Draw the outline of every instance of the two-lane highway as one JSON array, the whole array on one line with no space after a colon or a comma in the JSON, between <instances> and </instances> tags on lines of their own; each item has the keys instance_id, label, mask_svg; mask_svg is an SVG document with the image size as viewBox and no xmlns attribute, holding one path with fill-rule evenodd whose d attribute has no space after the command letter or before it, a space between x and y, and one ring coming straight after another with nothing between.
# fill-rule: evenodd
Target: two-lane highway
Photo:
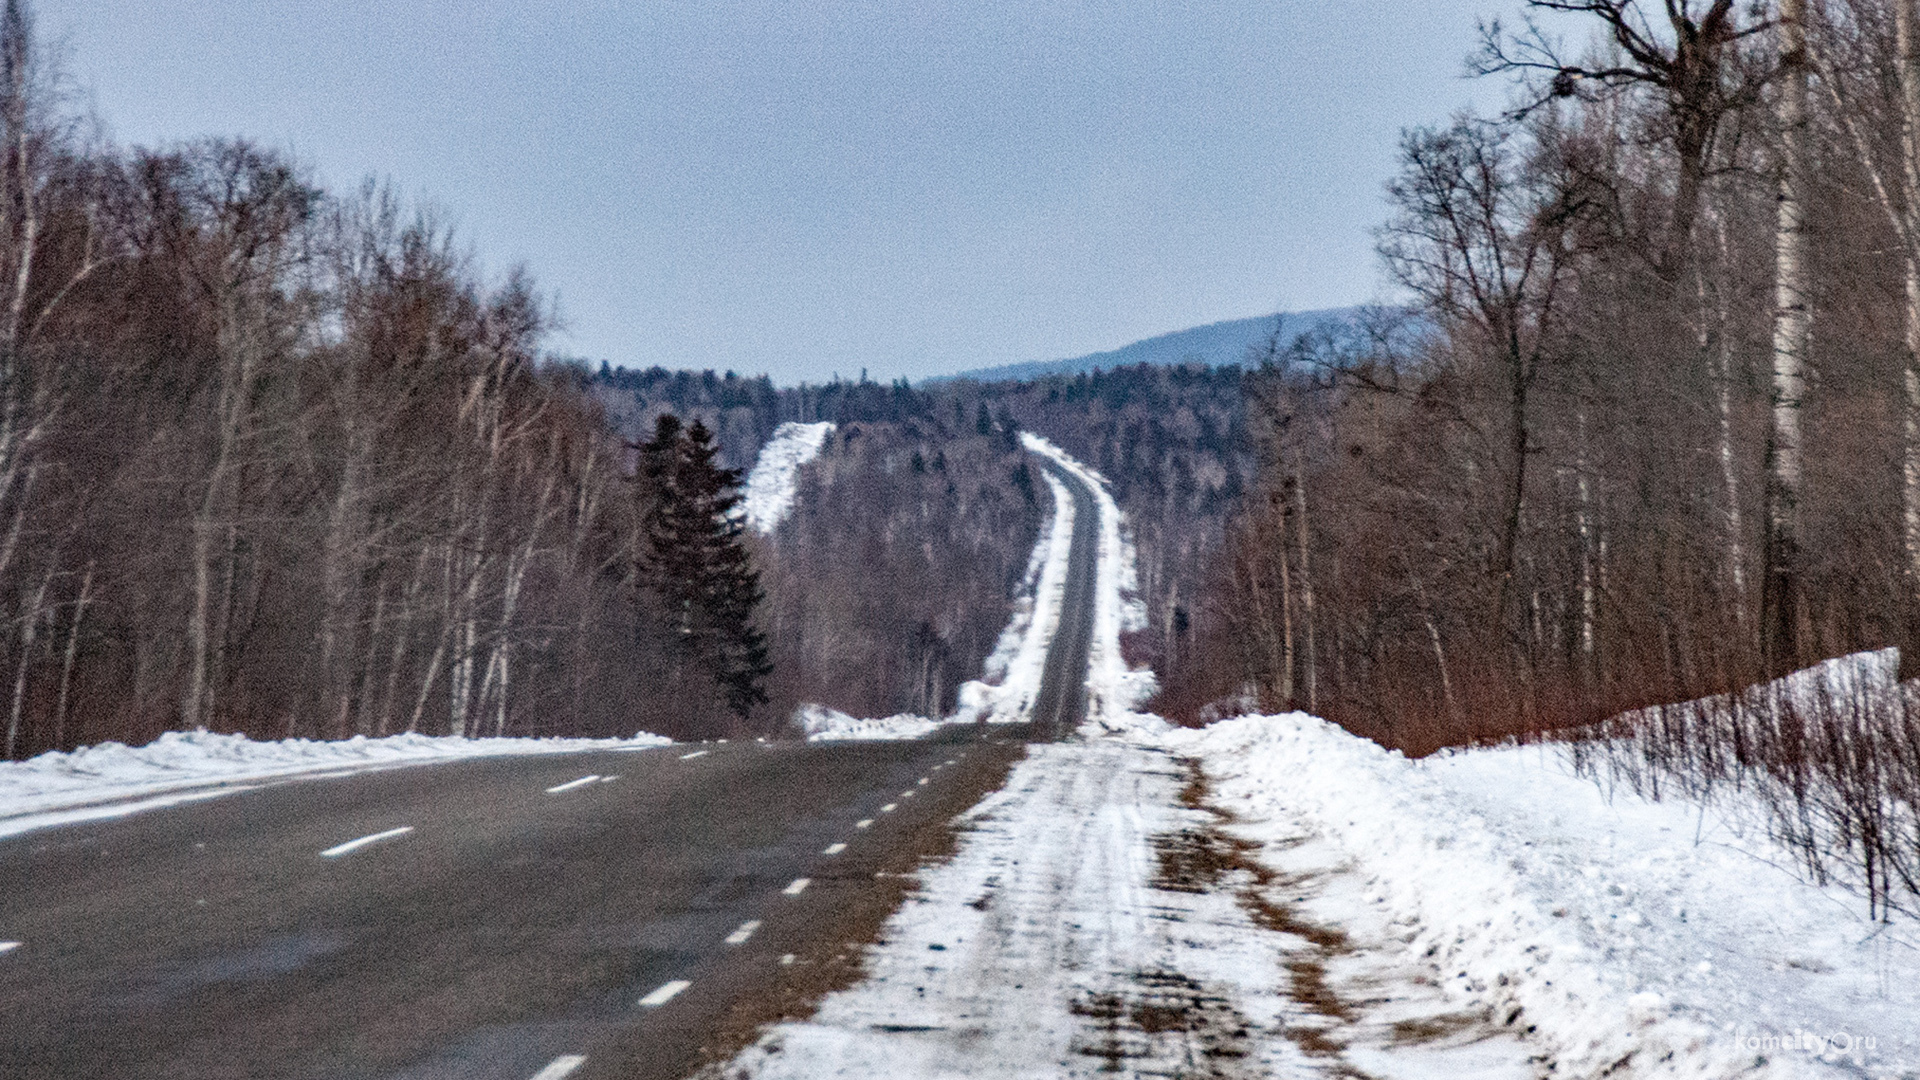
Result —
<instances>
[{"instance_id":1,"label":"two-lane highway","mask_svg":"<svg viewBox=\"0 0 1920 1080\"><path fill-rule=\"evenodd\" d=\"M21 943L0 957L0 1076L11 1078L414 1080L586 1076L679 1077L690 1068L716 1020L772 986L780 967L846 948L839 917L920 826L949 819L998 784L1021 747L964 729L935 740L821 745L738 743L701 748L482 760L280 785L119 821L41 831L0 843L0 938Z\"/></svg>"},{"instance_id":2,"label":"two-lane highway","mask_svg":"<svg viewBox=\"0 0 1920 1080\"><path fill-rule=\"evenodd\" d=\"M1031 715L1035 739L1060 739L1072 733L1086 719L1088 699L1087 686L1090 650L1094 624L1098 565L1099 503L1084 480L1045 457L1036 457L1044 469L1066 487L1075 508L1073 530L1059 623L1050 644Z\"/></svg>"},{"instance_id":3,"label":"two-lane highway","mask_svg":"<svg viewBox=\"0 0 1920 1080\"><path fill-rule=\"evenodd\" d=\"M1100 506L1081 479L1042 460L1076 504L1066 590L1030 724L945 729L925 741L739 744L474 760L277 783L133 817L53 828L0 840L0 1078L115 1080L674 1080L750 1039L757 1024L787 1014L858 974L861 946L878 932L916 866L953 842L949 821L1000 785L1028 738L1062 738L1085 718Z\"/></svg>"}]
</instances>

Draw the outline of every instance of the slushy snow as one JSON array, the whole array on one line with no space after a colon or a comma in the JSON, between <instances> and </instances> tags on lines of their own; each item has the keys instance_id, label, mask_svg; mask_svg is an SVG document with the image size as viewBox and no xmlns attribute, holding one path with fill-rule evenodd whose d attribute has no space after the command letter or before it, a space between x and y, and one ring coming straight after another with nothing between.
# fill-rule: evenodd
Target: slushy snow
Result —
<instances>
[{"instance_id":1,"label":"slushy snow","mask_svg":"<svg viewBox=\"0 0 1920 1080\"><path fill-rule=\"evenodd\" d=\"M791 511L795 496L799 469L818 455L836 425L825 421L814 423L782 422L761 450L745 481L742 504L747 528L764 535L773 533Z\"/></svg>"}]
</instances>

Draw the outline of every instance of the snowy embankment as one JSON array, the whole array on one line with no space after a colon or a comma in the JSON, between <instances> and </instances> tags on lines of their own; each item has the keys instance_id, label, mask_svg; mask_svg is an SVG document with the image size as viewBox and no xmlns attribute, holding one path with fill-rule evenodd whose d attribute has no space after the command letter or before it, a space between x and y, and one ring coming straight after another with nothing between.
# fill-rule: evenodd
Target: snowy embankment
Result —
<instances>
[{"instance_id":1,"label":"snowy embankment","mask_svg":"<svg viewBox=\"0 0 1920 1080\"><path fill-rule=\"evenodd\" d=\"M455 738L405 734L376 739L255 741L240 735L197 732L164 734L152 744L136 748L110 742L66 752L49 752L21 762L0 763L0 837L48 826L119 816L232 793L266 781L480 757L643 749L671 744L671 740L642 732L629 739L509 738Z\"/></svg>"},{"instance_id":2,"label":"snowy embankment","mask_svg":"<svg viewBox=\"0 0 1920 1080\"><path fill-rule=\"evenodd\" d=\"M813 423L786 422L779 425L758 456L744 483L741 504L747 528L764 535L772 533L791 511L797 487L798 470L817 456L835 427L832 422Z\"/></svg>"},{"instance_id":3,"label":"snowy embankment","mask_svg":"<svg viewBox=\"0 0 1920 1080\"><path fill-rule=\"evenodd\" d=\"M1859 897L1806 884L1792 873L1793 855L1768 840L1758 808L1647 801L1601 788L1574 774L1563 749L1542 747L1472 750L1412 762L1305 714L1235 719L1199 732L1169 733L1161 744L1201 761L1213 786L1212 803L1239 819L1230 831L1257 844L1261 860L1285 873L1299 870L1301 838L1327 849L1320 861L1349 884L1350 900L1310 899L1307 910L1328 920L1371 909L1390 916L1387 943L1466 1009L1501 1018L1516 1010L1528 1039L1567 1075L1595 1075L1625 1059L1627 1075L1731 1075L1763 1063L1790 1073L1841 1064L1860 1075L1911 1076L1920 1071L1920 924L1871 924Z\"/></svg>"}]
</instances>

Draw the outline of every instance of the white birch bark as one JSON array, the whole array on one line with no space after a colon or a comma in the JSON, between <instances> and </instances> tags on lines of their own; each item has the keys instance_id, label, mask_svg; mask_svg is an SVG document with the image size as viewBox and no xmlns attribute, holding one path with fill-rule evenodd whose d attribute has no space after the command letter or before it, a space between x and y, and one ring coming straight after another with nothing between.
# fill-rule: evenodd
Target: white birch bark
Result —
<instances>
[{"instance_id":1,"label":"white birch bark","mask_svg":"<svg viewBox=\"0 0 1920 1080\"><path fill-rule=\"evenodd\" d=\"M1803 480L1801 414L1811 333L1811 280L1804 192L1809 126L1805 0L1781 0L1778 33L1783 72L1779 92L1778 115L1782 153L1776 229L1776 282L1773 321L1771 438L1767 512L1767 624L1763 632L1763 651L1771 667L1797 662L1801 579L1798 510Z\"/></svg>"}]
</instances>

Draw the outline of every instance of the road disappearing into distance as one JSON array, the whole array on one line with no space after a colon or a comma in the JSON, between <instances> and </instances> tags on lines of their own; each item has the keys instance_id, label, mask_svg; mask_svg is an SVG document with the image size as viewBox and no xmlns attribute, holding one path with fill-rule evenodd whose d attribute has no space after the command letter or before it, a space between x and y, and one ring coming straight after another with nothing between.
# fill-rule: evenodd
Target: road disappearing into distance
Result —
<instances>
[{"instance_id":1,"label":"road disappearing into distance","mask_svg":"<svg viewBox=\"0 0 1920 1080\"><path fill-rule=\"evenodd\" d=\"M0 1076L226 1080L594 1080L673 1080L747 1042L758 1025L859 975L859 945L876 934L922 861L951 849L951 819L997 788L1030 739L1060 739L1086 719L1089 642L1093 631L1099 507L1083 480L1044 460L1077 504L1064 601L1030 724L950 726L918 741L734 743L474 760L279 783L127 818L44 829L0 841Z\"/></svg>"}]
</instances>

